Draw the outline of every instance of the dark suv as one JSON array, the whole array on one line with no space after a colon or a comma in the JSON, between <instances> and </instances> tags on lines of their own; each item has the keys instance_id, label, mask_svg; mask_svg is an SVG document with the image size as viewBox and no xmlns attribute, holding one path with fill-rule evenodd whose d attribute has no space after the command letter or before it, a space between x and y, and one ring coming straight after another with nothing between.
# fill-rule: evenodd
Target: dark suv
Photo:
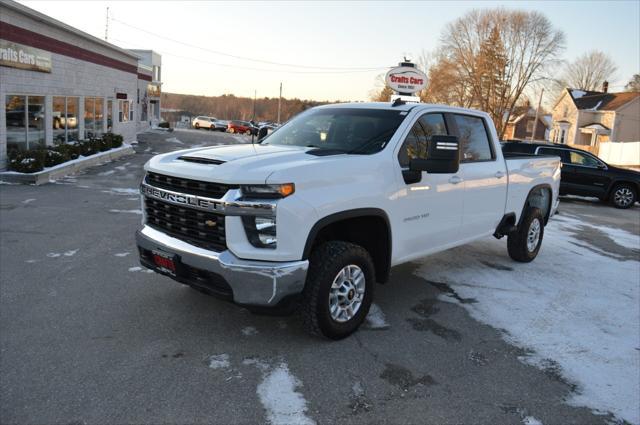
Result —
<instances>
[{"instance_id":1,"label":"dark suv","mask_svg":"<svg viewBox=\"0 0 640 425\"><path fill-rule=\"evenodd\" d=\"M566 194L596 197L603 201L609 201L617 208L630 208L637 201L640 190L640 173L632 170L619 168L609 165L589 152L564 145L550 143L506 142L501 146L505 155L514 154L552 155L561 157L562 166L560 190L561 195Z\"/></svg>"}]
</instances>

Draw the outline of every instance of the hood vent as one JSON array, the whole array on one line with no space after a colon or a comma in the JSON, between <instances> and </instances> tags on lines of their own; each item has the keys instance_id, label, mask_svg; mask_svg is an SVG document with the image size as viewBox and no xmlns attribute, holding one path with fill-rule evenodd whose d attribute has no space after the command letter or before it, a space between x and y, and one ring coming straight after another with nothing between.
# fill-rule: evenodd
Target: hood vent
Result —
<instances>
[{"instance_id":1,"label":"hood vent","mask_svg":"<svg viewBox=\"0 0 640 425\"><path fill-rule=\"evenodd\" d=\"M183 160L184 161L204 164L208 164L219 165L225 163L226 161L210 158L191 156L185 155L187 156L182 156L178 157L179 160Z\"/></svg>"}]
</instances>

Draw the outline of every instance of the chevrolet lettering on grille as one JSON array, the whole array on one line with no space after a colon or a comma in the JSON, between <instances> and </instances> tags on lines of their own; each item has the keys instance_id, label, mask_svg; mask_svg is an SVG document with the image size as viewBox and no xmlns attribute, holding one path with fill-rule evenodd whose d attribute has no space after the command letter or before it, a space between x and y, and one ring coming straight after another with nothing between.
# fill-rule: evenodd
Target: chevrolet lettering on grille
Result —
<instances>
[{"instance_id":1,"label":"chevrolet lettering on grille","mask_svg":"<svg viewBox=\"0 0 640 425\"><path fill-rule=\"evenodd\" d=\"M178 205L183 205L209 211L220 211L224 209L223 203L212 199L200 197L195 195L184 194L165 190L143 184L140 187L141 193L146 196L161 200Z\"/></svg>"}]
</instances>

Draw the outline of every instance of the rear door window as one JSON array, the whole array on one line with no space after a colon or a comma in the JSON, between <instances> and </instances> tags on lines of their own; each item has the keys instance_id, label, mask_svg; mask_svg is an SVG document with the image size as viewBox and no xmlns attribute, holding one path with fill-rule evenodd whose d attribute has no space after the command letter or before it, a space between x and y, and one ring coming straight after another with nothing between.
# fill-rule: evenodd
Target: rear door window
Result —
<instances>
[{"instance_id":1,"label":"rear door window","mask_svg":"<svg viewBox=\"0 0 640 425\"><path fill-rule=\"evenodd\" d=\"M564 164L570 163L570 161L568 151L562 149L546 148L539 148L537 152L538 154L543 155L549 155L558 156L561 158L561 162Z\"/></svg>"},{"instance_id":2,"label":"rear door window","mask_svg":"<svg viewBox=\"0 0 640 425\"><path fill-rule=\"evenodd\" d=\"M453 114L454 119L457 127L460 146L462 153L461 162L466 162L489 161L495 159L491 146L487 130L483 118L466 115Z\"/></svg>"}]
</instances>

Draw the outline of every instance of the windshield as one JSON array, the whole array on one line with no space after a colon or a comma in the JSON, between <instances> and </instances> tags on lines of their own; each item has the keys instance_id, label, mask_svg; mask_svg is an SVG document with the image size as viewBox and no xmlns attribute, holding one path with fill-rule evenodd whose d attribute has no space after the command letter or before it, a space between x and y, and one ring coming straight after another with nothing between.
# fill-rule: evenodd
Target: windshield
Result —
<instances>
[{"instance_id":1,"label":"windshield","mask_svg":"<svg viewBox=\"0 0 640 425\"><path fill-rule=\"evenodd\" d=\"M296 117L263 140L263 144L278 145L289 145L342 151L348 153L355 153L370 154L378 152L384 148L395 132L406 115L406 112L391 110L385 110L333 108L321 108L306 112Z\"/></svg>"}]
</instances>

